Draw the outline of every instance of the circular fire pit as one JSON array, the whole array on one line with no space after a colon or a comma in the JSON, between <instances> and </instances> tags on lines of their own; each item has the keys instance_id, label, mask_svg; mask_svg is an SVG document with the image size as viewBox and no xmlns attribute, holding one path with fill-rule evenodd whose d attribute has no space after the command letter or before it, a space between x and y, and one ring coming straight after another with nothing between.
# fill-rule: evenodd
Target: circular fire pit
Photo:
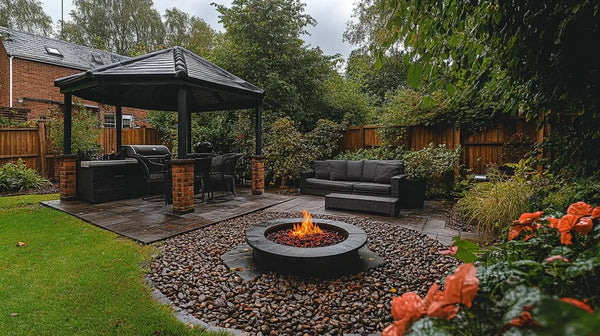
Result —
<instances>
[{"instance_id":1,"label":"circular fire pit","mask_svg":"<svg viewBox=\"0 0 600 336\"><path fill-rule=\"evenodd\" d=\"M246 241L253 249L253 259L260 268L279 272L312 275L325 275L352 272L361 261L359 250L366 244L367 238L366 232L360 228L344 222L321 219L312 219L313 223L324 229L334 231L346 239L337 244L321 247L298 247L280 244L270 240L266 237L272 232L291 229L294 225L304 220L299 218L297 219L276 219L256 225L246 230Z\"/></svg>"}]
</instances>

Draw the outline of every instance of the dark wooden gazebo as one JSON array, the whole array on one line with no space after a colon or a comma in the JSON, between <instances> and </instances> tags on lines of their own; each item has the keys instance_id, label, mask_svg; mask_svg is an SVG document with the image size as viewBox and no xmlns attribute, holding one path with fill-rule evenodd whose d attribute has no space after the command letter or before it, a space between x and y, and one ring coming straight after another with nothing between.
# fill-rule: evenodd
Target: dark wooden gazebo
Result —
<instances>
[{"instance_id":1,"label":"dark wooden gazebo","mask_svg":"<svg viewBox=\"0 0 600 336\"><path fill-rule=\"evenodd\" d=\"M70 76L56 79L55 84L64 96L64 156L65 180L69 180L71 163L74 159L71 153L71 133L72 95L85 99L115 106L117 138L117 150L121 149L122 107L129 107L156 110L173 111L178 113L178 137L177 160L173 160L175 178L176 167L193 165L193 160L187 160L187 155L191 150L191 113L252 108L256 110L256 147L253 159L253 192L258 193L264 186L262 175L263 159L261 155L261 105L264 98L264 91L256 86L226 71L182 47L175 47L158 51ZM180 212L190 211L189 199L191 198L193 208L193 188L186 188L192 193L190 197L184 197L187 205L181 208L176 200L177 184L173 182L174 194L173 210ZM65 192L63 196L63 173L61 168L61 199L69 199L75 196L69 182L65 183ZM255 184L255 167L258 181L262 183L262 187Z\"/></svg>"}]
</instances>

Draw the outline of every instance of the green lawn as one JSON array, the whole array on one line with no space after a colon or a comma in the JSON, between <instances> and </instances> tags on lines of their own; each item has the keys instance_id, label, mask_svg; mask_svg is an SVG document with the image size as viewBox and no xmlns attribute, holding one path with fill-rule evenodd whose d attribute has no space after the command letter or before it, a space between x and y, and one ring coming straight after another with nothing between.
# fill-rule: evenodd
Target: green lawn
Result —
<instances>
[{"instance_id":1,"label":"green lawn","mask_svg":"<svg viewBox=\"0 0 600 336\"><path fill-rule=\"evenodd\" d=\"M144 271L140 265L154 252L151 246L142 247L115 234L102 230L66 214L38 205L41 200L56 199L58 195L0 197L0 334L7 335L202 335L199 331L191 329L174 318L169 307L158 304L151 298L149 288L142 282ZM22 241L27 246L16 246Z\"/></svg>"}]
</instances>

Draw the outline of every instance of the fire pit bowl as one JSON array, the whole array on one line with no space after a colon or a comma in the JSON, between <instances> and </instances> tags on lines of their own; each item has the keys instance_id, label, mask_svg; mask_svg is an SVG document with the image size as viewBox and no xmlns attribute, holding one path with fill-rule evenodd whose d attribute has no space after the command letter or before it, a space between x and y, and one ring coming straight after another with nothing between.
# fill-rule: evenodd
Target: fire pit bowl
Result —
<instances>
[{"instance_id":1,"label":"fire pit bowl","mask_svg":"<svg viewBox=\"0 0 600 336\"><path fill-rule=\"evenodd\" d=\"M291 229L294 224L302 222L301 218L294 219L276 219L258 224L246 230L246 241L253 249L253 259L259 268L285 273L292 273L306 275L324 275L353 272L357 265L362 263L359 251L366 244L367 238L366 232L360 228L344 222L322 219L312 219L313 223L324 229L335 231L345 238L342 242L332 245L321 247L298 247L280 244L268 239L267 235L273 231Z\"/></svg>"}]
</instances>

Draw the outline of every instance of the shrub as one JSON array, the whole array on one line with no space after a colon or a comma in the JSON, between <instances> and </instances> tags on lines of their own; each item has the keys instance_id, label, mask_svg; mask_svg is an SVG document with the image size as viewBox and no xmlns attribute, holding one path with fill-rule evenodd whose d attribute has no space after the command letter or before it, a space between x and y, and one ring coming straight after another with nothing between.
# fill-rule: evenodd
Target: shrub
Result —
<instances>
[{"instance_id":1,"label":"shrub","mask_svg":"<svg viewBox=\"0 0 600 336\"><path fill-rule=\"evenodd\" d=\"M287 118L281 118L274 122L270 130L266 135L266 144L264 148L264 152L267 162L266 167L271 175L275 178L282 178L282 187L285 186L285 179L291 180L299 177L302 172L308 169L309 165L312 161L310 155L309 146L306 139L296 128L293 121Z\"/></svg>"},{"instance_id":2,"label":"shrub","mask_svg":"<svg viewBox=\"0 0 600 336\"><path fill-rule=\"evenodd\" d=\"M600 173L589 177L581 178L555 177L551 174L547 174L534 180L534 192L529 199L531 210L536 209L540 209L544 211L559 211L566 208L571 204L583 199L588 200L593 203L600 203Z\"/></svg>"},{"instance_id":3,"label":"shrub","mask_svg":"<svg viewBox=\"0 0 600 336\"><path fill-rule=\"evenodd\" d=\"M426 182L426 197L440 196L447 197L451 195L453 189L454 179L454 170L458 162L460 151L460 147L454 150L446 148L443 144L436 147L431 143L429 147L416 151L408 152L404 157L406 172L410 179L423 180Z\"/></svg>"},{"instance_id":4,"label":"shrub","mask_svg":"<svg viewBox=\"0 0 600 336\"><path fill-rule=\"evenodd\" d=\"M494 240L503 229L507 228L510 223L510 219L516 218L522 213L528 211L529 207L528 198L534 193L530 183L518 175L511 178L493 182L478 183L471 189L465 192L465 196L457 202L454 209L469 226L474 226L481 237L485 240Z\"/></svg>"},{"instance_id":5,"label":"shrub","mask_svg":"<svg viewBox=\"0 0 600 336\"><path fill-rule=\"evenodd\" d=\"M20 157L16 162L10 162L0 167L0 191L11 191L42 187L50 182L39 175L34 169L27 167Z\"/></svg>"},{"instance_id":6,"label":"shrub","mask_svg":"<svg viewBox=\"0 0 600 336\"><path fill-rule=\"evenodd\" d=\"M306 135L306 140L313 151L314 156L312 160L330 159L335 152L339 151L339 141L343 136L343 132L346 128L344 125L325 119L318 120L315 128Z\"/></svg>"},{"instance_id":7,"label":"shrub","mask_svg":"<svg viewBox=\"0 0 600 336\"><path fill-rule=\"evenodd\" d=\"M75 104L72 113L71 145L72 153L76 153L88 156L92 154L96 154L100 152L99 138L101 129L98 116L91 111L87 109L81 104ZM60 151L63 151L64 141L64 124L61 111L57 108L52 108L48 110L48 127L50 140L53 146Z\"/></svg>"},{"instance_id":8,"label":"shrub","mask_svg":"<svg viewBox=\"0 0 600 336\"><path fill-rule=\"evenodd\" d=\"M347 151L339 154L335 156L335 159L342 160L388 160L401 159L406 152L402 148L398 147L381 146L376 148L362 148L355 151Z\"/></svg>"}]
</instances>

